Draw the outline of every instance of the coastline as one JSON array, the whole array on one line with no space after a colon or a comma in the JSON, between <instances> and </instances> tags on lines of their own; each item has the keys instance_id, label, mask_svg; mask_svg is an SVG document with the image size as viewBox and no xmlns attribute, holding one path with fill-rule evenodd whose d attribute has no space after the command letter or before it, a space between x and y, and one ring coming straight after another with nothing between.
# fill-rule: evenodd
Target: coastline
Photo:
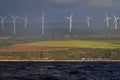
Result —
<instances>
[{"instance_id":1,"label":"coastline","mask_svg":"<svg viewBox=\"0 0 120 80\"><path fill-rule=\"evenodd\" d=\"M120 62L120 60L0 60L0 62Z\"/></svg>"}]
</instances>

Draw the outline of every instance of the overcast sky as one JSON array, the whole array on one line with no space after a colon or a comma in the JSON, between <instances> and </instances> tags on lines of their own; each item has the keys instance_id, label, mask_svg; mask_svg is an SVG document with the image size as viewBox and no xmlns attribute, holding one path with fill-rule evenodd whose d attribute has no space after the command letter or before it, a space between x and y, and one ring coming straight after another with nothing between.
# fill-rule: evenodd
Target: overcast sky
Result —
<instances>
[{"instance_id":1,"label":"overcast sky","mask_svg":"<svg viewBox=\"0 0 120 80\"><path fill-rule=\"evenodd\" d=\"M62 20L64 16L68 16L72 13L73 13L75 17L80 17L82 16L81 20L83 18L85 17L83 17L86 13L87 14L91 16L96 16L102 18L104 17L104 14L108 13L111 17L113 13L114 13L119 16L120 12L119 7L120 9L120 0L0 0L0 15L3 16L7 16L11 14L11 15L15 15L18 16L16 15L22 16L27 15L35 17L41 16L41 15L43 11L46 15L48 19L49 18L51 20L58 20L56 19Z\"/></svg>"},{"instance_id":2,"label":"overcast sky","mask_svg":"<svg viewBox=\"0 0 120 80\"><path fill-rule=\"evenodd\" d=\"M100 7L108 7L119 6L120 0L51 0L54 2L60 4L75 4L86 5Z\"/></svg>"}]
</instances>

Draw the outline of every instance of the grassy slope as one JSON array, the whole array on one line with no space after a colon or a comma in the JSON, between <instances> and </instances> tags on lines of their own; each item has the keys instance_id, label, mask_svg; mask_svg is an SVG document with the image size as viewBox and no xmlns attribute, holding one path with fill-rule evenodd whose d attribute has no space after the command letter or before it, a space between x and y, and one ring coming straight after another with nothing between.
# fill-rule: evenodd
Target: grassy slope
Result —
<instances>
[{"instance_id":1,"label":"grassy slope","mask_svg":"<svg viewBox=\"0 0 120 80\"><path fill-rule=\"evenodd\" d=\"M85 60L83 59L90 60L120 60L120 53L119 55L120 49L86 49L88 48L84 49L80 49L74 48L72 49L66 50L64 50L60 51L62 50L56 51L46 51L40 52L42 51L32 52L23 52L25 51L21 52L8 52L10 53L6 52L0 52L0 60Z\"/></svg>"},{"instance_id":2,"label":"grassy slope","mask_svg":"<svg viewBox=\"0 0 120 80\"><path fill-rule=\"evenodd\" d=\"M41 46L54 47L74 47L87 48L120 48L120 44L115 44L112 42L104 42L90 41L82 41L76 40L73 40L69 41L43 41L30 43L24 44L20 44L23 46Z\"/></svg>"}]
</instances>

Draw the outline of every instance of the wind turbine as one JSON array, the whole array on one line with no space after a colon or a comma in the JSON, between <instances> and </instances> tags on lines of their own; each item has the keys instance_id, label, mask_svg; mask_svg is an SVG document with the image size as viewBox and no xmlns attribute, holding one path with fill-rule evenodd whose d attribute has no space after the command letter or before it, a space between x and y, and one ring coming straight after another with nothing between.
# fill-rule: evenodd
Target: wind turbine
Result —
<instances>
[{"instance_id":1,"label":"wind turbine","mask_svg":"<svg viewBox=\"0 0 120 80\"><path fill-rule=\"evenodd\" d=\"M20 18L22 19L26 22L25 23L24 25L26 26L24 26L26 30L27 28L27 26L28 16L24 16L26 17Z\"/></svg>"},{"instance_id":2,"label":"wind turbine","mask_svg":"<svg viewBox=\"0 0 120 80\"><path fill-rule=\"evenodd\" d=\"M118 21L120 18L119 17L115 17L117 16L113 14L114 18L115 30L119 29L118 28Z\"/></svg>"},{"instance_id":3,"label":"wind turbine","mask_svg":"<svg viewBox=\"0 0 120 80\"><path fill-rule=\"evenodd\" d=\"M45 14L43 12L42 17L38 18L42 20L42 34L46 33L45 32L45 27L44 29L45 25Z\"/></svg>"},{"instance_id":4,"label":"wind turbine","mask_svg":"<svg viewBox=\"0 0 120 80\"><path fill-rule=\"evenodd\" d=\"M92 19L92 17L86 16L87 20L86 19L88 27L90 27L90 19Z\"/></svg>"},{"instance_id":5,"label":"wind turbine","mask_svg":"<svg viewBox=\"0 0 120 80\"><path fill-rule=\"evenodd\" d=\"M106 17L104 21L105 21L107 25L107 29L109 26L110 19L113 19L107 15L109 14L106 14Z\"/></svg>"},{"instance_id":6,"label":"wind turbine","mask_svg":"<svg viewBox=\"0 0 120 80\"><path fill-rule=\"evenodd\" d=\"M4 28L4 19L6 19L6 17L4 17L0 16L2 25L2 31Z\"/></svg>"},{"instance_id":7,"label":"wind turbine","mask_svg":"<svg viewBox=\"0 0 120 80\"><path fill-rule=\"evenodd\" d=\"M14 37L16 34L16 19L20 17L16 16L16 17L11 15L10 14L11 18L13 18L14 30Z\"/></svg>"},{"instance_id":8,"label":"wind turbine","mask_svg":"<svg viewBox=\"0 0 120 80\"><path fill-rule=\"evenodd\" d=\"M69 24L69 31L72 32L72 26L73 18L73 14L72 14L68 17L65 18L68 19L70 23Z\"/></svg>"}]
</instances>

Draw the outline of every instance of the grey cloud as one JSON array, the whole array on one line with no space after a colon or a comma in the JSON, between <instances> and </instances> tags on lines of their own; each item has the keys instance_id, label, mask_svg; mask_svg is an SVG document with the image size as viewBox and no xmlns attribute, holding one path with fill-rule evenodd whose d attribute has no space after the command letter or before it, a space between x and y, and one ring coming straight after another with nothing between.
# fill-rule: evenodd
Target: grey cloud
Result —
<instances>
[{"instance_id":1,"label":"grey cloud","mask_svg":"<svg viewBox=\"0 0 120 80\"><path fill-rule=\"evenodd\" d=\"M64 4L75 3L80 2L80 0L52 0L57 3Z\"/></svg>"},{"instance_id":2,"label":"grey cloud","mask_svg":"<svg viewBox=\"0 0 120 80\"><path fill-rule=\"evenodd\" d=\"M60 4L77 4L90 6L103 7L108 7L115 6L119 6L120 4L120 0L53 0L55 3Z\"/></svg>"},{"instance_id":3,"label":"grey cloud","mask_svg":"<svg viewBox=\"0 0 120 80\"><path fill-rule=\"evenodd\" d=\"M87 0L89 1L88 4L90 5L97 6L106 7L109 6L107 7L111 6L115 6L116 4L114 1L116 0Z\"/></svg>"}]
</instances>

